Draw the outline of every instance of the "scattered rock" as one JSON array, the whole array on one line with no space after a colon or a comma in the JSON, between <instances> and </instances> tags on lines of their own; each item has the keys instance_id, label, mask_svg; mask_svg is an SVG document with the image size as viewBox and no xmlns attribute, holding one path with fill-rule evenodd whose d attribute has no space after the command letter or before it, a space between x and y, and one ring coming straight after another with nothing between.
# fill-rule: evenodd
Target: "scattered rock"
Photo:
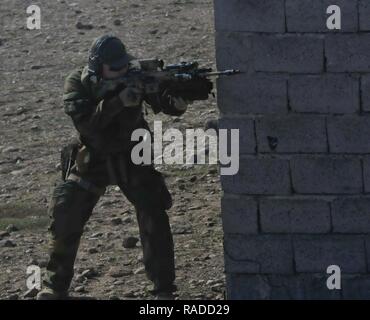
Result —
<instances>
[{"instance_id":1,"label":"scattered rock","mask_svg":"<svg viewBox=\"0 0 370 320\"><path fill-rule=\"evenodd\" d=\"M2 153L10 153L19 151L19 148L12 146L5 148L2 150Z\"/></svg>"},{"instance_id":2,"label":"scattered rock","mask_svg":"<svg viewBox=\"0 0 370 320\"><path fill-rule=\"evenodd\" d=\"M26 298L33 298L37 296L35 295L37 295L39 291L38 289L34 287L35 288L30 289L25 293L23 297Z\"/></svg>"},{"instance_id":3,"label":"scattered rock","mask_svg":"<svg viewBox=\"0 0 370 320\"><path fill-rule=\"evenodd\" d=\"M172 229L172 233L175 234L191 234L194 232L191 229L191 227L183 226L174 226Z\"/></svg>"},{"instance_id":4,"label":"scattered rock","mask_svg":"<svg viewBox=\"0 0 370 320\"><path fill-rule=\"evenodd\" d=\"M123 240L123 247L126 248L132 248L136 247L136 245L139 240L138 238L134 237L128 237Z\"/></svg>"},{"instance_id":5,"label":"scattered rock","mask_svg":"<svg viewBox=\"0 0 370 320\"><path fill-rule=\"evenodd\" d=\"M226 300L226 297L224 295L224 291L222 294L218 294L215 298L217 300Z\"/></svg>"},{"instance_id":6,"label":"scattered rock","mask_svg":"<svg viewBox=\"0 0 370 320\"><path fill-rule=\"evenodd\" d=\"M193 176L190 178L190 182L195 182L197 180L197 176Z\"/></svg>"},{"instance_id":7,"label":"scattered rock","mask_svg":"<svg viewBox=\"0 0 370 320\"><path fill-rule=\"evenodd\" d=\"M125 215L126 216L131 215L134 213L130 210L126 210L122 212L121 215Z\"/></svg>"},{"instance_id":8,"label":"scattered rock","mask_svg":"<svg viewBox=\"0 0 370 320\"><path fill-rule=\"evenodd\" d=\"M225 286L221 283L217 283L219 284L215 284L211 286L211 290L215 292L222 292L224 287Z\"/></svg>"},{"instance_id":9,"label":"scattered rock","mask_svg":"<svg viewBox=\"0 0 370 320\"><path fill-rule=\"evenodd\" d=\"M94 278L95 277L99 275L99 274L96 270L92 269L88 269L84 271L80 274L83 276L87 278L88 279Z\"/></svg>"},{"instance_id":10,"label":"scattered rock","mask_svg":"<svg viewBox=\"0 0 370 320\"><path fill-rule=\"evenodd\" d=\"M98 238L103 236L103 233L102 232L98 232L93 234L92 233L91 238Z\"/></svg>"},{"instance_id":11,"label":"scattered rock","mask_svg":"<svg viewBox=\"0 0 370 320\"><path fill-rule=\"evenodd\" d=\"M91 30L93 29L93 25L91 24L85 24L79 21L76 24L76 28L80 30Z\"/></svg>"},{"instance_id":12,"label":"scattered rock","mask_svg":"<svg viewBox=\"0 0 370 320\"><path fill-rule=\"evenodd\" d=\"M121 20L117 19L116 18L113 22L114 25L116 26L120 26L122 24Z\"/></svg>"},{"instance_id":13,"label":"scattered rock","mask_svg":"<svg viewBox=\"0 0 370 320\"><path fill-rule=\"evenodd\" d=\"M204 298L204 294L200 293L196 293L192 296L194 296L194 298L199 299L203 299Z\"/></svg>"},{"instance_id":14,"label":"scattered rock","mask_svg":"<svg viewBox=\"0 0 370 320\"><path fill-rule=\"evenodd\" d=\"M132 221L134 220L130 217L126 217L121 221L126 224L133 222Z\"/></svg>"},{"instance_id":15,"label":"scattered rock","mask_svg":"<svg viewBox=\"0 0 370 320\"><path fill-rule=\"evenodd\" d=\"M77 286L74 290L74 292L78 293L82 293L87 291L86 290L84 286Z\"/></svg>"},{"instance_id":16,"label":"scattered rock","mask_svg":"<svg viewBox=\"0 0 370 320\"><path fill-rule=\"evenodd\" d=\"M133 272L136 276L136 274L141 274L145 273L145 267L140 267Z\"/></svg>"},{"instance_id":17,"label":"scattered rock","mask_svg":"<svg viewBox=\"0 0 370 320\"><path fill-rule=\"evenodd\" d=\"M111 295L107 298L110 300L119 300L121 299L117 296L115 295Z\"/></svg>"},{"instance_id":18,"label":"scattered rock","mask_svg":"<svg viewBox=\"0 0 370 320\"><path fill-rule=\"evenodd\" d=\"M122 224L122 219L120 218L114 218L111 220L111 224L115 226Z\"/></svg>"},{"instance_id":19,"label":"scattered rock","mask_svg":"<svg viewBox=\"0 0 370 320\"><path fill-rule=\"evenodd\" d=\"M116 258L114 257L108 257L108 262L111 262L109 263L114 262L116 261Z\"/></svg>"},{"instance_id":20,"label":"scattered rock","mask_svg":"<svg viewBox=\"0 0 370 320\"><path fill-rule=\"evenodd\" d=\"M31 68L31 70L38 70L43 68L43 66L39 65L32 65Z\"/></svg>"},{"instance_id":21,"label":"scattered rock","mask_svg":"<svg viewBox=\"0 0 370 320\"><path fill-rule=\"evenodd\" d=\"M89 248L88 251L89 254L95 254L99 252L97 248L93 247L94 248Z\"/></svg>"},{"instance_id":22,"label":"scattered rock","mask_svg":"<svg viewBox=\"0 0 370 320\"><path fill-rule=\"evenodd\" d=\"M150 34L154 35L158 33L158 29L153 29L155 30L150 30L149 33Z\"/></svg>"},{"instance_id":23,"label":"scattered rock","mask_svg":"<svg viewBox=\"0 0 370 320\"><path fill-rule=\"evenodd\" d=\"M129 290L131 291L123 292L122 296L128 298L134 298L136 297L135 292L134 290Z\"/></svg>"},{"instance_id":24,"label":"scattered rock","mask_svg":"<svg viewBox=\"0 0 370 320\"><path fill-rule=\"evenodd\" d=\"M8 239L9 240L4 240L0 242L1 245L0 246L3 247L16 247L16 245L12 240Z\"/></svg>"},{"instance_id":25,"label":"scattered rock","mask_svg":"<svg viewBox=\"0 0 370 320\"><path fill-rule=\"evenodd\" d=\"M108 275L113 278L119 278L132 274L132 271L130 270L124 270L120 268L116 267L111 267L108 272Z\"/></svg>"},{"instance_id":26,"label":"scattered rock","mask_svg":"<svg viewBox=\"0 0 370 320\"><path fill-rule=\"evenodd\" d=\"M202 208L203 207L199 205L197 206L192 206L187 209L190 211L198 210Z\"/></svg>"},{"instance_id":27,"label":"scattered rock","mask_svg":"<svg viewBox=\"0 0 370 320\"><path fill-rule=\"evenodd\" d=\"M20 175L26 172L26 169L23 169L19 170L15 170L10 172L10 174L15 175Z\"/></svg>"},{"instance_id":28,"label":"scattered rock","mask_svg":"<svg viewBox=\"0 0 370 320\"><path fill-rule=\"evenodd\" d=\"M87 279L87 278L81 275L77 275L75 278L75 282L80 283L85 283Z\"/></svg>"},{"instance_id":29,"label":"scattered rock","mask_svg":"<svg viewBox=\"0 0 370 320\"><path fill-rule=\"evenodd\" d=\"M0 240L1 240L6 237L10 236L9 232L7 232L3 231L5 232L0 232Z\"/></svg>"},{"instance_id":30,"label":"scattered rock","mask_svg":"<svg viewBox=\"0 0 370 320\"><path fill-rule=\"evenodd\" d=\"M179 190L185 190L185 185L183 184L179 184L178 187Z\"/></svg>"},{"instance_id":31,"label":"scattered rock","mask_svg":"<svg viewBox=\"0 0 370 320\"><path fill-rule=\"evenodd\" d=\"M215 285L218 284L223 284L223 281L218 279L212 279L214 280L210 280L206 281L206 285L209 286Z\"/></svg>"},{"instance_id":32,"label":"scattered rock","mask_svg":"<svg viewBox=\"0 0 370 320\"><path fill-rule=\"evenodd\" d=\"M11 224L9 224L6 229L7 232L12 233L10 232L15 232L19 230L15 225Z\"/></svg>"}]
</instances>

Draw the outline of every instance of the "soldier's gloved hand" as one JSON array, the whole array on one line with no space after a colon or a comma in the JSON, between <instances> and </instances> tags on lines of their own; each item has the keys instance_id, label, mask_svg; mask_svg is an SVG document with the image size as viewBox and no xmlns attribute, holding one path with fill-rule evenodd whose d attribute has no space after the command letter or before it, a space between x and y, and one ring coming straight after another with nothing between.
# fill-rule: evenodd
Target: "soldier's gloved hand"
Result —
<instances>
[{"instance_id":1,"label":"soldier's gloved hand","mask_svg":"<svg viewBox=\"0 0 370 320\"><path fill-rule=\"evenodd\" d=\"M171 103L174 109L178 110L176 111L185 112L187 109L188 105L192 103L192 101L186 100L180 97L171 97Z\"/></svg>"},{"instance_id":2,"label":"soldier's gloved hand","mask_svg":"<svg viewBox=\"0 0 370 320\"><path fill-rule=\"evenodd\" d=\"M125 107L136 107L140 105L142 103L143 99L144 93L143 89L136 87L131 87L129 86L123 90L119 93L119 97Z\"/></svg>"}]
</instances>

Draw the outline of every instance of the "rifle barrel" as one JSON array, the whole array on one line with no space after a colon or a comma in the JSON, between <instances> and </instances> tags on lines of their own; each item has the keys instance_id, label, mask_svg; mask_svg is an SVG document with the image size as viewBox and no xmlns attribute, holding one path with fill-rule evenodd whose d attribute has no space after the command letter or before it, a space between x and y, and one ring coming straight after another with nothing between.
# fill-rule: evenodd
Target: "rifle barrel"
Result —
<instances>
[{"instance_id":1,"label":"rifle barrel","mask_svg":"<svg viewBox=\"0 0 370 320\"><path fill-rule=\"evenodd\" d=\"M202 76L207 77L216 76L220 76L224 75L228 76L238 74L242 72L239 70L232 69L230 70L219 71L203 73Z\"/></svg>"}]
</instances>

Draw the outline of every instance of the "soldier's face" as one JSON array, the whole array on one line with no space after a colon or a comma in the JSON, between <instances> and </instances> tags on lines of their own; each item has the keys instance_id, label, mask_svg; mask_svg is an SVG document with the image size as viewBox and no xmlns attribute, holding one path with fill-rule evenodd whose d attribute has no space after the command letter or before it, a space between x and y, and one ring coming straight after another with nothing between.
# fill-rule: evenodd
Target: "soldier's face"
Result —
<instances>
[{"instance_id":1,"label":"soldier's face","mask_svg":"<svg viewBox=\"0 0 370 320\"><path fill-rule=\"evenodd\" d=\"M128 69L128 65L127 65L120 70L111 70L109 66L105 64L103 64L103 68L102 77L105 79L115 79L121 77L127 73Z\"/></svg>"}]
</instances>

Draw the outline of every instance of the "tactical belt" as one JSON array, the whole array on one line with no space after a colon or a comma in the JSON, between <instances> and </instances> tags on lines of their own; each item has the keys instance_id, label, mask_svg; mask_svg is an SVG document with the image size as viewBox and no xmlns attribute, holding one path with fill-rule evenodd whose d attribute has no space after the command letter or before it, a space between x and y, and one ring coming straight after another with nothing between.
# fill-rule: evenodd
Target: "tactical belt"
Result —
<instances>
[{"instance_id":1,"label":"tactical belt","mask_svg":"<svg viewBox=\"0 0 370 320\"><path fill-rule=\"evenodd\" d=\"M67 180L73 181L77 183L79 186L88 191L96 194L100 196L104 195L106 188L100 188L96 186L88 181L72 173L68 176Z\"/></svg>"}]
</instances>

